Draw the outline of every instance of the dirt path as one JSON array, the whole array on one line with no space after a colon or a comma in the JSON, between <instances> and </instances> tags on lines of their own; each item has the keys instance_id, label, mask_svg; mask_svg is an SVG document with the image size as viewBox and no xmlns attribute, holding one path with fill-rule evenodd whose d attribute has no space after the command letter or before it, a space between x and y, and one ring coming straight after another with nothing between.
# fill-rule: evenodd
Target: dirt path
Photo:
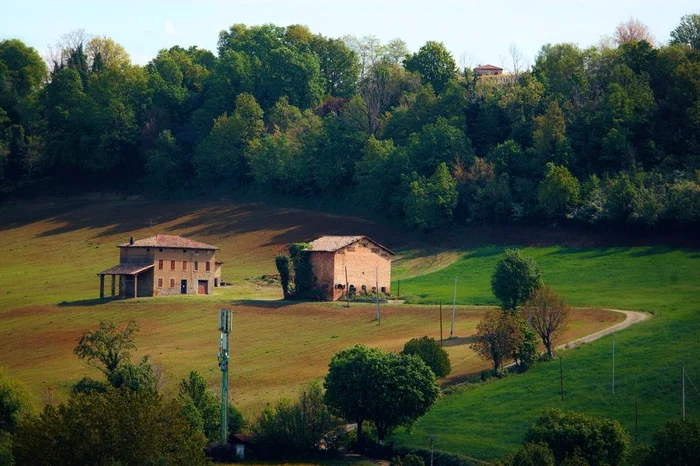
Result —
<instances>
[{"instance_id":1,"label":"dirt path","mask_svg":"<svg viewBox=\"0 0 700 466\"><path fill-rule=\"evenodd\" d=\"M592 342L612 333L626 328L632 325L647 319L650 314L636 311L613 309L603 309L603 310L621 313L625 315L625 320L610 327L588 335L573 341L558 346L556 349L562 349L574 347L584 343Z\"/></svg>"}]
</instances>

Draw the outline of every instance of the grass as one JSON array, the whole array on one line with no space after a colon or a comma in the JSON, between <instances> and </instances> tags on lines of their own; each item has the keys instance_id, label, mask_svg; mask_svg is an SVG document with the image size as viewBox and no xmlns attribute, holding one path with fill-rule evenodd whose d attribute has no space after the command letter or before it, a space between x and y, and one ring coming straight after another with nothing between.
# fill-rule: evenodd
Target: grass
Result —
<instances>
[{"instance_id":1,"label":"grass","mask_svg":"<svg viewBox=\"0 0 700 466\"><path fill-rule=\"evenodd\" d=\"M634 412L635 396L639 401L639 440L648 442L655 428L667 418L680 416L680 365L684 364L691 380L700 381L700 363L697 356L700 327L700 252L693 250L671 249L659 246L631 248L567 248L563 247L523 248L524 253L535 258L543 271L545 280L573 304L581 306L601 306L654 312L655 317L616 335L616 393L611 393L611 336L576 349L562 352L565 377L565 401L561 401L559 393L559 363L540 364L528 373L470 387L459 393L440 400L430 413L418 422L413 437L400 431L394 436L398 443L414 444L432 433L439 436L438 449L483 459L491 458L513 452L522 441L526 429L546 407L560 407L618 419L630 433L634 434ZM488 290L491 271L503 247L482 247L465 253L460 260L439 271L419 277L402 280L402 290L422 289L423 294L415 301L430 302L451 299L455 274L462 284L458 290L459 302L494 303ZM688 387L687 413L700 417L700 394Z\"/></svg>"},{"instance_id":2,"label":"grass","mask_svg":"<svg viewBox=\"0 0 700 466\"><path fill-rule=\"evenodd\" d=\"M63 201L0 206L0 230L5 251L0 267L0 364L29 385L36 402L63 400L71 384L84 375L98 375L75 357L71 351L80 332L107 317L122 323L135 318L143 327L136 344L163 368L165 393L170 393L190 368L200 370L214 387L218 386L216 312L223 306L235 308L231 385L233 399L247 414L282 396L292 396L303 382L322 379L333 352L360 342L395 351L409 338L424 335L439 336L438 302L445 303L445 335L449 334L449 314L455 275L458 279L457 337L447 344L455 370L453 381L488 366L468 350L469 338L482 310L470 306L496 304L490 292L490 274L504 247L473 244L443 248L415 243L386 227L355 218L253 204L198 203L192 202ZM399 430L393 440L414 446L427 446L427 434L438 434L437 449L486 459L516 450L526 429L545 407L558 406L617 418L632 433L634 397L639 397L639 439L647 441L657 424L680 412L680 364L685 364L688 374L699 386L700 366L695 357L700 333L700 251L659 247L580 247L548 246L522 248L540 264L546 282L578 307L567 341L617 322L619 315L590 310L599 307L653 311L655 317L616 336L616 395L610 395L610 337L563 353L566 400L559 400L559 366L555 363L540 364L528 373L467 388L440 400L431 412L417 423L412 437ZM394 292L401 281L401 292L413 304L384 307L381 328L373 322L373 305L354 305L348 310L337 304L281 304L268 301L280 299L279 288L251 278L275 272L274 258L289 242L306 241L320 234L355 234L361 232L400 252L394 271ZM205 297L186 296L106 302L96 300L99 281L95 273L117 263L117 245L132 236L143 237L158 233L186 235L222 247L218 258L225 261L223 279L235 284ZM687 411L700 416L700 394L688 392Z\"/></svg>"}]
</instances>

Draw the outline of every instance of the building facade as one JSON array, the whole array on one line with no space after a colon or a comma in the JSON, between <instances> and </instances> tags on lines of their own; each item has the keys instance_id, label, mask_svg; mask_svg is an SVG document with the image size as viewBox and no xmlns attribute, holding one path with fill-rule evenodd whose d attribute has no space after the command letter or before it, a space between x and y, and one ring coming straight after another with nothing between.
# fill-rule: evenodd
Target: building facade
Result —
<instances>
[{"instance_id":1,"label":"building facade","mask_svg":"<svg viewBox=\"0 0 700 466\"><path fill-rule=\"evenodd\" d=\"M370 292L376 289L378 281L379 290L384 293L390 293L391 279L391 261L395 253L366 236L324 236L310 242L310 261L312 266L314 278L314 287L323 291L327 300L338 300L348 290L355 293Z\"/></svg>"},{"instance_id":2,"label":"building facade","mask_svg":"<svg viewBox=\"0 0 700 466\"><path fill-rule=\"evenodd\" d=\"M480 65L474 68L474 72L477 76L500 75L503 73L503 68L495 66L488 64L484 65Z\"/></svg>"},{"instance_id":3,"label":"building facade","mask_svg":"<svg viewBox=\"0 0 700 466\"><path fill-rule=\"evenodd\" d=\"M99 273L100 281L100 297L105 298L105 276L111 277L111 297L126 297L124 298L184 294L208 294L221 285L221 270L223 263L216 260L217 247L178 236L159 235L136 241L132 237L129 242L120 245L120 263L116 266Z\"/></svg>"}]
</instances>

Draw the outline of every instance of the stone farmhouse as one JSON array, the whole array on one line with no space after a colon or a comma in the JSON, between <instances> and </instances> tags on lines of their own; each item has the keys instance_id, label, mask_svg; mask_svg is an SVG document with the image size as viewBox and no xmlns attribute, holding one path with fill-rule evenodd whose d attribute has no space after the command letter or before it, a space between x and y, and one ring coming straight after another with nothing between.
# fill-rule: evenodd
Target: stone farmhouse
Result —
<instances>
[{"instance_id":1,"label":"stone farmhouse","mask_svg":"<svg viewBox=\"0 0 700 466\"><path fill-rule=\"evenodd\" d=\"M120 244L120 264L96 274L100 277L100 298L105 298L105 276L111 276L111 297L129 298L183 294L208 294L221 284L221 270L223 262L217 261L215 257L217 247L182 237L167 235L159 235L135 241L132 236L128 243Z\"/></svg>"},{"instance_id":2,"label":"stone farmhouse","mask_svg":"<svg viewBox=\"0 0 700 466\"><path fill-rule=\"evenodd\" d=\"M386 293L390 293L391 273L391 263L393 252L375 241L365 236L324 236L310 242L310 261L312 266L314 278L314 287L323 291L327 300L337 300L345 293L346 287L351 291L359 293L376 289L377 277L380 291Z\"/></svg>"}]
</instances>

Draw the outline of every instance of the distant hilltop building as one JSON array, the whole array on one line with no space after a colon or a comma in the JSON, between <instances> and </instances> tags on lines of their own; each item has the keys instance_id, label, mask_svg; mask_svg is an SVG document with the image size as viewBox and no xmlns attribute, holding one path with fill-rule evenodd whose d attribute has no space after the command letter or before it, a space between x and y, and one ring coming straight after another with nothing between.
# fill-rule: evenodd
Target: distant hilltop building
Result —
<instances>
[{"instance_id":1,"label":"distant hilltop building","mask_svg":"<svg viewBox=\"0 0 700 466\"><path fill-rule=\"evenodd\" d=\"M499 75L503 74L503 68L488 64L484 65L480 65L474 68L474 73L478 76L495 75Z\"/></svg>"},{"instance_id":2,"label":"distant hilltop building","mask_svg":"<svg viewBox=\"0 0 700 466\"><path fill-rule=\"evenodd\" d=\"M126 243L118 245L120 249L120 264L96 274L100 277L100 299L105 297L104 284L105 276L111 276L111 295L126 298L182 294L209 294L213 288L220 286L222 262L216 260L215 256L217 247L179 236L157 235L151 237L135 241L133 237ZM118 276L118 289L115 287Z\"/></svg>"},{"instance_id":3,"label":"distant hilltop building","mask_svg":"<svg viewBox=\"0 0 700 466\"><path fill-rule=\"evenodd\" d=\"M346 287L354 293L370 292L376 288L378 278L379 292L390 293L391 273L391 262L394 252L365 236L323 236L310 243L310 261L313 269L314 281L314 288L322 290L328 300L337 300L345 293Z\"/></svg>"}]
</instances>

